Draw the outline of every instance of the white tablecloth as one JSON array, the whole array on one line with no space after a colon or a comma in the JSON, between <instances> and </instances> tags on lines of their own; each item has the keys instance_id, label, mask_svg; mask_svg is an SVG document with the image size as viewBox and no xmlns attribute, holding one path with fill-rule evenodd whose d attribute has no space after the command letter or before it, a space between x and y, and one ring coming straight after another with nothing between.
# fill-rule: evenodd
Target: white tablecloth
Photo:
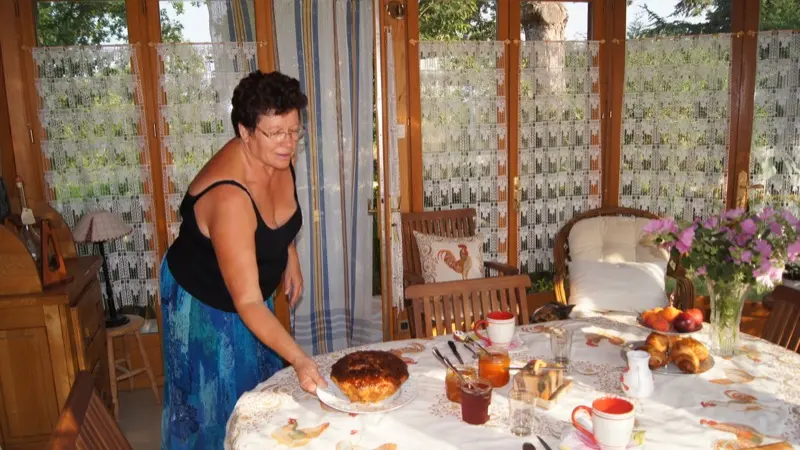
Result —
<instances>
[{"instance_id":1,"label":"white tablecloth","mask_svg":"<svg viewBox=\"0 0 800 450\"><path fill-rule=\"evenodd\" d=\"M352 415L327 409L316 398L301 391L292 368L285 369L241 397L228 423L225 449L288 448L272 437L273 433L291 423L299 429L324 429L319 436L308 441L305 448L322 449L376 448L421 449L520 449L523 442L530 441L542 448L535 436L520 438L511 435L507 426L508 405L506 397L509 387L495 389L490 408L491 421L482 426L468 425L460 420L460 405L447 401L444 386L445 369L432 357L431 348L436 345L450 360L455 360L446 344L451 335L430 340L397 341L371 345L364 348L401 351L409 363L409 373L419 381L419 395L406 406L388 413ZM655 375L656 391L651 397L640 402L637 408L637 428L645 431L647 449L748 448L754 445L785 441L800 449L800 355L744 334L739 354L728 360L717 357L715 367L701 375ZM608 393L622 396L620 377L624 362L620 353L621 343L645 339L648 331L636 325L630 316L606 316L521 327L519 331L524 344L520 352L512 353L512 360L550 359L548 326L556 325L575 330L572 358L574 387L549 411L538 409L534 431L557 450L563 431L569 429L570 414L575 407ZM362 348L354 348L315 357L321 371L328 375L333 363L346 353ZM462 357L472 359L471 354L460 345ZM698 340L707 341L704 331L695 335Z\"/></svg>"}]
</instances>

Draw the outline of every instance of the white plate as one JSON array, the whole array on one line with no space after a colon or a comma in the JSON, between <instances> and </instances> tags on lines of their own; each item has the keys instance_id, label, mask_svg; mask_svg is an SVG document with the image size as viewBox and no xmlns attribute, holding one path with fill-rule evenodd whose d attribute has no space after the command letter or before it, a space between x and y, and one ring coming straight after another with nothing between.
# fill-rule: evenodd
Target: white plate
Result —
<instances>
[{"instance_id":1,"label":"white plate","mask_svg":"<svg viewBox=\"0 0 800 450\"><path fill-rule=\"evenodd\" d=\"M411 376L394 395L378 403L366 404L352 402L340 391L338 387L329 377L325 377L328 387L323 389L318 388L316 392L320 401L332 408L343 412L363 414L364 413L378 413L391 411L399 408L411 402L418 395L418 383L416 379Z\"/></svg>"}]
</instances>

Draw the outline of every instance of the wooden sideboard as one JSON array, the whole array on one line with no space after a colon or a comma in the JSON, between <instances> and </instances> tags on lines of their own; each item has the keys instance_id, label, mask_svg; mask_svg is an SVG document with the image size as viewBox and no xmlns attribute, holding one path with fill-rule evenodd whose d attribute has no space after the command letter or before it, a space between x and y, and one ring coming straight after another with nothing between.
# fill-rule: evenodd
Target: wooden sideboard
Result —
<instances>
[{"instance_id":1,"label":"wooden sideboard","mask_svg":"<svg viewBox=\"0 0 800 450\"><path fill-rule=\"evenodd\" d=\"M40 449L46 446L78 371L85 370L92 374L99 395L109 408L111 401L103 307L98 275L101 260L93 255L65 260L68 274L73 280L36 293L20 295L0 295L0 447L5 450Z\"/></svg>"}]
</instances>

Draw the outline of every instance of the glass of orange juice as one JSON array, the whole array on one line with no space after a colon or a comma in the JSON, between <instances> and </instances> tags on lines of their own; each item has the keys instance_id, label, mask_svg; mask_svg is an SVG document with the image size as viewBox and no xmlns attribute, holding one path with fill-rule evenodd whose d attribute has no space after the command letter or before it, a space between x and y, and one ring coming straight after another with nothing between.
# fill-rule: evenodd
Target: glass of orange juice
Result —
<instances>
[{"instance_id":1,"label":"glass of orange juice","mask_svg":"<svg viewBox=\"0 0 800 450\"><path fill-rule=\"evenodd\" d=\"M488 353L484 352L480 353L479 358L479 369L478 371L479 377L489 381L493 387L501 387L507 384L510 379L509 369L510 365L510 357L507 349L499 347L488 347Z\"/></svg>"},{"instance_id":2,"label":"glass of orange juice","mask_svg":"<svg viewBox=\"0 0 800 450\"><path fill-rule=\"evenodd\" d=\"M459 377L452 369L448 368L446 374L445 380L446 394L448 400L452 402L461 403L461 383ZM456 365L458 372L465 378L473 378L477 377L477 371L475 367L470 365Z\"/></svg>"}]
</instances>

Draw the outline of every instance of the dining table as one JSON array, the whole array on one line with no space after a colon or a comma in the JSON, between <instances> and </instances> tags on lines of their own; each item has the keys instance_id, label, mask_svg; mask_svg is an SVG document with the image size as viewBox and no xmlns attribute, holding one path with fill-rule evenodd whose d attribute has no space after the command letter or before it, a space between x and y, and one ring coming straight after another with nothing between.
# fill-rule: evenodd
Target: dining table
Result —
<instances>
[{"instance_id":1,"label":"dining table","mask_svg":"<svg viewBox=\"0 0 800 450\"><path fill-rule=\"evenodd\" d=\"M366 349L390 351L408 363L409 381L414 380L411 402L391 411L372 413L348 413L335 410L320 401L318 397L302 390L291 367L285 368L240 397L227 424L225 448L231 450L302 447L312 449L519 449L528 441L537 449L545 449L539 438L553 449L571 449L567 438L575 434L571 421L572 410L603 396L625 396L621 386L621 376L626 367L624 356L634 343L645 340L650 331L637 323L634 315L605 313L561 321L518 326L516 332L519 344L509 352L514 366L534 359L551 360L550 334L556 327L574 331L567 376L572 386L549 409L537 408L531 436L517 437L510 432L508 395L511 384L493 390L489 408L490 420L482 425L470 425L461 420L461 405L448 400L445 391L446 370L431 352L435 347L452 361L457 360L448 343L452 335L380 343L335 351L313 357L324 375L329 375L333 364L349 352ZM715 355L713 367L701 374L665 374L654 372L655 389L648 398L631 400L635 405L635 430L644 443L638 448L657 449L742 449L773 445L767 448L800 448L800 355L756 337L742 333L735 356L726 358ZM707 345L710 325L705 323L703 329L691 336ZM475 357L459 342L456 347L468 364Z\"/></svg>"}]
</instances>

